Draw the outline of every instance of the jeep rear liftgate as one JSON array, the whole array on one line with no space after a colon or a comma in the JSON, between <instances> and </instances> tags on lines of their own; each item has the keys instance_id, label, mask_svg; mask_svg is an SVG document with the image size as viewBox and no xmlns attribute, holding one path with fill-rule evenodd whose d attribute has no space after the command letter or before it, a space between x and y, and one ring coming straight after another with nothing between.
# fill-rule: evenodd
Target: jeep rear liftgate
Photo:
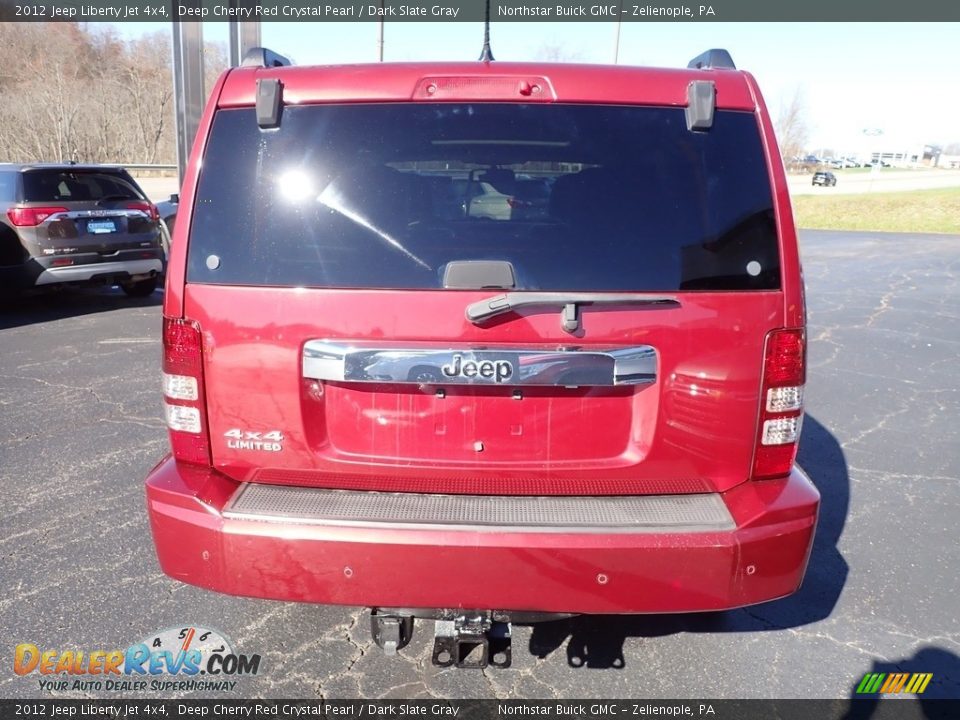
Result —
<instances>
[{"instance_id":1,"label":"jeep rear liftgate","mask_svg":"<svg viewBox=\"0 0 960 720\"><path fill-rule=\"evenodd\" d=\"M286 107L277 130L261 131L252 110L222 109L214 119L193 217L183 309L203 330L210 451L214 464L236 480L354 489L521 495L721 492L751 475L765 335L784 322L773 198L754 114L718 111L708 133L691 132L683 109L564 105L395 103Z\"/></svg>"},{"instance_id":2,"label":"jeep rear liftgate","mask_svg":"<svg viewBox=\"0 0 960 720\"><path fill-rule=\"evenodd\" d=\"M185 180L164 307L164 395L173 455L154 469L146 485L160 565L173 577L218 591L266 598L370 607L374 640L390 654L409 641L414 616L437 620L432 660L438 665L510 665L510 624L571 614L710 611L768 601L795 591L805 571L820 498L794 460L802 420L805 359L803 296L795 234L770 122L751 77L733 69L727 54L711 50L685 71L487 63L318 68L248 67L229 72L214 91Z\"/></svg>"},{"instance_id":3,"label":"jeep rear liftgate","mask_svg":"<svg viewBox=\"0 0 960 720\"><path fill-rule=\"evenodd\" d=\"M605 495L723 491L751 475L766 328L779 316L781 300L776 293L755 293L748 296L697 294L666 310L584 309L584 338L571 338L561 328L557 311L535 312L489 327L477 327L464 318L464 307L489 293L433 293L232 288L196 285L187 287L186 310L204 330L204 373L211 453L215 466L237 480L351 489L507 495ZM736 313L737 321L718 328L709 319L722 312ZM425 324L433 327L433 340L402 340L423 337ZM285 307L282 322L272 315L278 306ZM218 319L233 314L229 324Z\"/></svg>"}]
</instances>

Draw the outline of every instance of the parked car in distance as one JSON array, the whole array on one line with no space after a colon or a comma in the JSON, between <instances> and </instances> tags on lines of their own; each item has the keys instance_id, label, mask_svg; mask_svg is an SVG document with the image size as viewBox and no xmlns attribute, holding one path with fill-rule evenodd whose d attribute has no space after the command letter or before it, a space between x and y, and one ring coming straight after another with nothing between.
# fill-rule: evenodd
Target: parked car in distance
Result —
<instances>
[{"instance_id":1,"label":"parked car in distance","mask_svg":"<svg viewBox=\"0 0 960 720\"><path fill-rule=\"evenodd\" d=\"M538 221L549 218L549 201L551 194L551 186L549 180L525 176L527 177L518 177L512 196L508 201L511 208L511 219L516 220Z\"/></svg>"},{"instance_id":2,"label":"parked car in distance","mask_svg":"<svg viewBox=\"0 0 960 720\"><path fill-rule=\"evenodd\" d=\"M164 223L171 238L174 231L175 223L179 205L179 193L174 193L169 196L167 200L159 201L156 205L160 218Z\"/></svg>"},{"instance_id":3,"label":"parked car in distance","mask_svg":"<svg viewBox=\"0 0 960 720\"><path fill-rule=\"evenodd\" d=\"M464 181L464 200L463 204L465 217L476 218L484 218L494 220L509 220L511 216L510 195L498 191L490 182Z\"/></svg>"},{"instance_id":4,"label":"parked car in distance","mask_svg":"<svg viewBox=\"0 0 960 720\"><path fill-rule=\"evenodd\" d=\"M179 205L179 193L174 193L169 196L167 200L159 201L156 205L161 222L161 231L165 257L169 257L171 244Z\"/></svg>"},{"instance_id":5,"label":"parked car in distance","mask_svg":"<svg viewBox=\"0 0 960 720\"><path fill-rule=\"evenodd\" d=\"M463 198L461 203L464 217L519 221L535 221L547 219L548 214L548 205L550 194L550 185L546 180L522 176L514 177L514 173L498 169L483 173L479 178L453 180L453 192Z\"/></svg>"},{"instance_id":6,"label":"parked car in distance","mask_svg":"<svg viewBox=\"0 0 960 720\"><path fill-rule=\"evenodd\" d=\"M812 181L812 186L825 186L830 187L835 186L837 182L837 178L832 172L824 171L819 171L814 174Z\"/></svg>"},{"instance_id":7,"label":"parked car in distance","mask_svg":"<svg viewBox=\"0 0 960 720\"><path fill-rule=\"evenodd\" d=\"M853 160L848 158L839 158L841 159L836 159L830 162L830 166L835 169L839 169L854 168L860 167L860 164Z\"/></svg>"},{"instance_id":8,"label":"parked car in distance","mask_svg":"<svg viewBox=\"0 0 960 720\"><path fill-rule=\"evenodd\" d=\"M158 211L124 168L110 165L84 165L69 163L65 164L0 164L0 287L16 290L62 284L118 284L129 296L146 296L153 292L164 269L165 257Z\"/></svg>"}]
</instances>

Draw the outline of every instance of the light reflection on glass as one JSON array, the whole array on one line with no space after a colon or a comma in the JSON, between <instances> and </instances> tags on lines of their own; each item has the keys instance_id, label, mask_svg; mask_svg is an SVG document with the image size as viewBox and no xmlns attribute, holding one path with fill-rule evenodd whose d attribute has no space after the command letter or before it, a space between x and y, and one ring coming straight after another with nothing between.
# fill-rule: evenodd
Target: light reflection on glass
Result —
<instances>
[{"instance_id":1,"label":"light reflection on glass","mask_svg":"<svg viewBox=\"0 0 960 720\"><path fill-rule=\"evenodd\" d=\"M334 211L339 213L372 232L406 257L427 270L433 270L428 264L405 248L400 242L381 229L377 227L348 205L349 200L343 196L341 192L332 184L327 186L317 198L317 201Z\"/></svg>"},{"instance_id":2,"label":"light reflection on glass","mask_svg":"<svg viewBox=\"0 0 960 720\"><path fill-rule=\"evenodd\" d=\"M283 200L294 202L299 202L313 195L314 191L312 178L306 173L300 170L291 170L284 173L278 177L276 185L278 193Z\"/></svg>"}]
</instances>

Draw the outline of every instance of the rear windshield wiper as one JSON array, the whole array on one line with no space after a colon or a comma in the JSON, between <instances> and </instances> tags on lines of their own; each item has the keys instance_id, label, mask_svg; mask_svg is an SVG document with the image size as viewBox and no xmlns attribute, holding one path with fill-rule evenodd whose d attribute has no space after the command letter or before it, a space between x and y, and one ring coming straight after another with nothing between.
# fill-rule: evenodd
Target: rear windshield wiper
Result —
<instances>
[{"instance_id":1,"label":"rear windshield wiper","mask_svg":"<svg viewBox=\"0 0 960 720\"><path fill-rule=\"evenodd\" d=\"M680 306L679 300L670 296L639 296L635 294L619 293L589 293L543 292L515 292L498 295L473 303L466 308L466 318L476 325L494 317L522 307L541 306L557 306L562 308L562 316L561 323L564 330L573 333L580 328L580 316L579 307L586 305L625 305L662 308L674 308Z\"/></svg>"}]
</instances>

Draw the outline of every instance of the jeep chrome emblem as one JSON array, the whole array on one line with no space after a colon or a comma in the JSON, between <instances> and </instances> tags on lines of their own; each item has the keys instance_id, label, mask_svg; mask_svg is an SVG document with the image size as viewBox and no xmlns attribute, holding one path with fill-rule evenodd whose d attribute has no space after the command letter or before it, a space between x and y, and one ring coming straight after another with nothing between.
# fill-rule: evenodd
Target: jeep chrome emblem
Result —
<instances>
[{"instance_id":1,"label":"jeep chrome emblem","mask_svg":"<svg viewBox=\"0 0 960 720\"><path fill-rule=\"evenodd\" d=\"M492 380L497 383L505 382L513 376L513 366L509 361L501 360L466 360L459 354L454 354L450 363L441 367L443 375L450 378L478 378Z\"/></svg>"}]
</instances>

